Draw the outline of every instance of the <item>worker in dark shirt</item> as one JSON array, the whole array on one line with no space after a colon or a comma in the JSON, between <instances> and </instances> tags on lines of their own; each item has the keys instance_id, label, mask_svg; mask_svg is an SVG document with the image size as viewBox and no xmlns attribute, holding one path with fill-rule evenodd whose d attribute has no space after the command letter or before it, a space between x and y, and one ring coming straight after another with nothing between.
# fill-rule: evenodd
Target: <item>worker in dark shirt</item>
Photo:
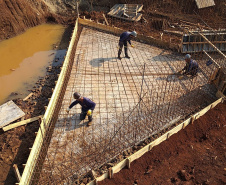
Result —
<instances>
[{"instance_id":1,"label":"worker in dark shirt","mask_svg":"<svg viewBox=\"0 0 226 185\"><path fill-rule=\"evenodd\" d=\"M123 58L120 57L122 50L124 44L125 57L129 59L130 57L128 56L128 52L127 43L128 41L131 46L131 47L135 47L131 44L131 39L137 36L137 35L136 31L131 32L127 31L125 32L124 32L120 35L119 46L118 55L118 59L122 60L121 59Z\"/></svg>"},{"instance_id":2,"label":"worker in dark shirt","mask_svg":"<svg viewBox=\"0 0 226 185\"><path fill-rule=\"evenodd\" d=\"M84 120L86 116L87 115L88 115L88 119L89 121L88 126L90 126L93 119L92 116L93 111L95 108L96 104L88 98L84 97L83 97L77 92L76 91L73 95L76 100L73 102L71 104L67 110L68 113L70 109L74 106L78 104L80 104L82 106L80 116L80 120Z\"/></svg>"},{"instance_id":3,"label":"worker in dark shirt","mask_svg":"<svg viewBox=\"0 0 226 185\"><path fill-rule=\"evenodd\" d=\"M190 54L186 54L185 57L186 64L184 68L180 71L178 72L181 73L181 71L183 75L190 75L195 76L197 74L199 66L197 62L195 60L191 59L191 55Z\"/></svg>"}]
</instances>

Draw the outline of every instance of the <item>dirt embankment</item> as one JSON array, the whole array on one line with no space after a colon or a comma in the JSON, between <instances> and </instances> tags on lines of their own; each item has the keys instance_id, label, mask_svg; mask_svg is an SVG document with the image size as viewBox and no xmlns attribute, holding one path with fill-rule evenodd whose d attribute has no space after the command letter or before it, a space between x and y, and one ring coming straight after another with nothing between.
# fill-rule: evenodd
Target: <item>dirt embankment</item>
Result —
<instances>
[{"instance_id":1,"label":"dirt embankment","mask_svg":"<svg viewBox=\"0 0 226 185\"><path fill-rule=\"evenodd\" d=\"M73 23L74 18L73 13L72 11L66 11L64 12L64 16L60 15L56 10L54 13L54 6L49 6L42 0L18 0L14 1L10 0L2 0L0 3L0 41L6 39L7 39L24 32L27 29L46 22L49 22L65 24L69 24Z\"/></svg>"},{"instance_id":2,"label":"dirt embankment","mask_svg":"<svg viewBox=\"0 0 226 185\"><path fill-rule=\"evenodd\" d=\"M167 140L155 147L149 152L144 155L140 158L131 163L130 169L124 169L118 173L114 174L113 179L108 179L97 183L101 185L116 185L120 184L127 185L148 185L152 184L177 185L222 185L226 183L225 174L226 176L225 167L226 160L225 145L226 140L225 133L226 129L225 126L226 118L225 114L226 108L226 103L218 105L197 120L192 124L188 125L185 129L172 136Z\"/></svg>"}]
</instances>

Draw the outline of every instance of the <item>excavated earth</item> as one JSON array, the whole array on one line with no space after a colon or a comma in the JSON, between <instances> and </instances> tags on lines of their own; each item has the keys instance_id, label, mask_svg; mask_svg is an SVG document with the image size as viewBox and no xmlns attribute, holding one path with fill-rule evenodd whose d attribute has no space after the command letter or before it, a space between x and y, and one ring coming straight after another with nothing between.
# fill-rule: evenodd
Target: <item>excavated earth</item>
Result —
<instances>
[{"instance_id":1,"label":"excavated earth","mask_svg":"<svg viewBox=\"0 0 226 185\"><path fill-rule=\"evenodd\" d=\"M145 155L146 159L141 160L139 167L138 161L133 162L130 170L124 170L127 174L131 173L133 176L121 176L116 182L117 173L113 180L100 184L139 184L143 185L153 181L151 184L207 184L210 182L215 182L209 184L220 184L225 183L225 169L222 164L225 164L226 155L225 150L225 103L207 113L207 117L205 121L198 120L196 124L189 126L190 131L183 131L188 138L177 135L171 137L175 142L167 141L165 145L158 150L154 148L150 153ZM69 26L61 40L69 40L76 16L76 1L70 0L1 0L0 5L0 41L10 38L22 33L31 27L45 23L63 24ZM169 6L167 10L162 10L158 0L153 3L151 7L145 7L147 0L138 1L144 4L143 18L137 23L127 23L114 19L114 21L108 17L109 24L125 29L136 29L140 33L159 39L161 34L165 29L172 30L183 31L183 23L180 22L181 19L190 22L204 24L193 15L193 10L198 11L193 1L189 7L175 7L175 0L166 0ZM38 132L39 125L38 121L33 123L13 129L5 133L0 129L0 184L11 185L17 182L13 169L13 164L17 164L21 174L28 158L32 146L35 138L35 132ZM25 119L37 116L45 113L44 106L48 105L48 98L50 98L61 66L55 66L43 77L39 79L30 91L34 93L32 97L26 101L19 99L12 100L26 113ZM215 10L210 8L198 12L202 17L206 24L216 29L226 27L226 13L225 8L226 4L221 0L214 0L217 6ZM100 22L104 22L103 13L107 13L112 6L117 3L124 3L124 1L116 0L109 1L105 0L98 0L93 3L95 12L90 13L90 3L84 0L80 8L80 15ZM181 37L174 34L164 32L162 39L175 44L180 44ZM177 15L172 12L180 9L181 13L183 8L189 8L190 13ZM219 180L212 181L214 175ZM209 177L207 175L203 176L207 170ZM191 153L185 154L186 149ZM192 28L194 25L186 24ZM138 2L132 0L129 3ZM184 159L188 163L182 163ZM201 152L196 155L195 151ZM125 178L125 183L121 180ZM211 122L208 126L207 121ZM180 155L179 159L175 158ZM153 153L157 150L157 153Z\"/></svg>"},{"instance_id":2,"label":"excavated earth","mask_svg":"<svg viewBox=\"0 0 226 185\"><path fill-rule=\"evenodd\" d=\"M99 185L117 185L121 184L126 185L157 185L162 184L191 185L195 184L200 185L221 185L226 184L226 170L225 166L226 162L226 139L225 135L226 131L226 103L221 103L201 117L192 124L188 125L185 129L172 136L167 140L156 146L149 152L145 154L140 158L131 163L130 169L124 169L114 175L112 179L107 179L101 182L98 182Z\"/></svg>"}]
</instances>

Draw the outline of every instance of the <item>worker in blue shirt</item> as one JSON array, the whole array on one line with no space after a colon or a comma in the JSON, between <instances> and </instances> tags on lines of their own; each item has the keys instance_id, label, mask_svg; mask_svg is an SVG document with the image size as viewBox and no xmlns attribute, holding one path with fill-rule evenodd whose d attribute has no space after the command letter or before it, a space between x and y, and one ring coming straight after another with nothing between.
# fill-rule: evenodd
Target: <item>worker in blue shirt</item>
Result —
<instances>
[{"instance_id":1,"label":"worker in blue shirt","mask_svg":"<svg viewBox=\"0 0 226 185\"><path fill-rule=\"evenodd\" d=\"M120 36L119 45L118 55L118 59L122 60L121 59L123 58L120 57L122 50L124 44L125 57L129 59L130 57L128 56L128 52L127 43L128 41L131 46L131 47L135 47L131 44L131 39L137 36L137 35L136 31L131 31L133 32L125 31L127 32L123 32Z\"/></svg>"},{"instance_id":2,"label":"worker in blue shirt","mask_svg":"<svg viewBox=\"0 0 226 185\"><path fill-rule=\"evenodd\" d=\"M181 71L183 75L190 75L195 76L197 74L199 66L197 62L196 61L192 59L190 54L186 54L185 57L186 64L184 68L180 71L178 72L181 73Z\"/></svg>"},{"instance_id":3,"label":"worker in blue shirt","mask_svg":"<svg viewBox=\"0 0 226 185\"><path fill-rule=\"evenodd\" d=\"M77 92L76 91L73 95L76 100L73 102L71 104L67 110L68 114L69 112L69 110L74 106L78 104L80 104L82 106L80 116L80 120L84 120L86 116L87 115L88 115L88 119L89 121L88 126L90 126L93 119L92 116L93 111L95 108L96 104L88 98L84 97L83 97Z\"/></svg>"}]
</instances>

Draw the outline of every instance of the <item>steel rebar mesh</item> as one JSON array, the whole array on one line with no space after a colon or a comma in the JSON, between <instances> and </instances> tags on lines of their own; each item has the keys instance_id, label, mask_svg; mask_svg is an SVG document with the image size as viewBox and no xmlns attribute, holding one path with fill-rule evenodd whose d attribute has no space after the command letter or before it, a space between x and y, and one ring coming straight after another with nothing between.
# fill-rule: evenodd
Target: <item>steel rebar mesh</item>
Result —
<instances>
[{"instance_id":1,"label":"steel rebar mesh","mask_svg":"<svg viewBox=\"0 0 226 185\"><path fill-rule=\"evenodd\" d=\"M32 179L40 184L59 184L68 183L90 171L99 167L121 153L121 152L180 120L216 100L215 94L217 89L209 83L210 77L217 68L216 64L207 65L207 62L210 58L203 53L193 54L191 55L199 64L200 70L195 78L187 77L179 80L178 75L172 75L184 67L185 63L183 54L176 53L170 50L163 49L136 41L132 41L136 47L134 48L129 48L130 59L123 58L121 61L116 58L118 49L118 35L112 34L88 27L83 27L78 43L70 76L59 112L49 146L46 144L47 155L40 156L44 163L40 162L41 172L37 172L37 176ZM202 16L202 10L195 10L199 15L192 15L194 6L191 2L177 1L171 1L171 5L165 1L147 0L142 2L147 13L143 16L148 22L152 21L151 16L158 14L161 18L157 24L154 20L152 24L155 29L161 25L158 31L163 31L162 23L165 15L167 22L169 14L175 13L175 6L183 6L182 11L176 14L185 13L192 16L190 21L194 21L197 16ZM69 114L65 113L67 108L73 100L73 92L79 91L82 95L91 99L97 104L94 113L94 120L91 126L87 127L87 118L84 122L79 120L80 108L78 105L72 108ZM122 19L111 17L107 17L110 24L129 30L142 31L142 27L147 26L143 19L141 22L128 22ZM216 52L211 52L211 57L221 65L225 65L225 59ZM175 44L181 43L181 39L176 39L167 35L166 40ZM140 4L142 1L124 1L120 3L135 3ZM94 7L98 8L98 1L92 1ZM155 38L160 40L161 34L157 33ZM150 32L143 33L151 36L152 29L150 26ZM110 2L108 9L114 5Z\"/></svg>"},{"instance_id":2,"label":"steel rebar mesh","mask_svg":"<svg viewBox=\"0 0 226 185\"><path fill-rule=\"evenodd\" d=\"M198 60L201 70L196 78L184 77L186 78L180 81L176 75L160 75L166 73L172 73L177 71L184 66L183 55L175 53L137 42L134 42L137 48L130 52L131 59L119 61L114 57L117 52L117 37L113 35L101 32L85 27L84 27L78 43L74 64L58 118L55 127L48 152L48 159L44 163L41 177L39 183L53 183L57 184L74 175L79 176L86 173L91 169L95 169L129 147L133 146L149 136L158 132L169 125L190 114L199 107L204 107L200 104L206 105L215 99L210 86L207 83L210 76L216 68L214 64L210 66L211 68L205 69L205 60L200 59ZM94 122L91 127L86 127L87 121L79 121L80 106L77 106L71 110L70 114L66 114L65 110L73 100L72 96L75 90L95 101L97 105L94 112ZM49 178L50 172L54 182Z\"/></svg>"}]
</instances>

